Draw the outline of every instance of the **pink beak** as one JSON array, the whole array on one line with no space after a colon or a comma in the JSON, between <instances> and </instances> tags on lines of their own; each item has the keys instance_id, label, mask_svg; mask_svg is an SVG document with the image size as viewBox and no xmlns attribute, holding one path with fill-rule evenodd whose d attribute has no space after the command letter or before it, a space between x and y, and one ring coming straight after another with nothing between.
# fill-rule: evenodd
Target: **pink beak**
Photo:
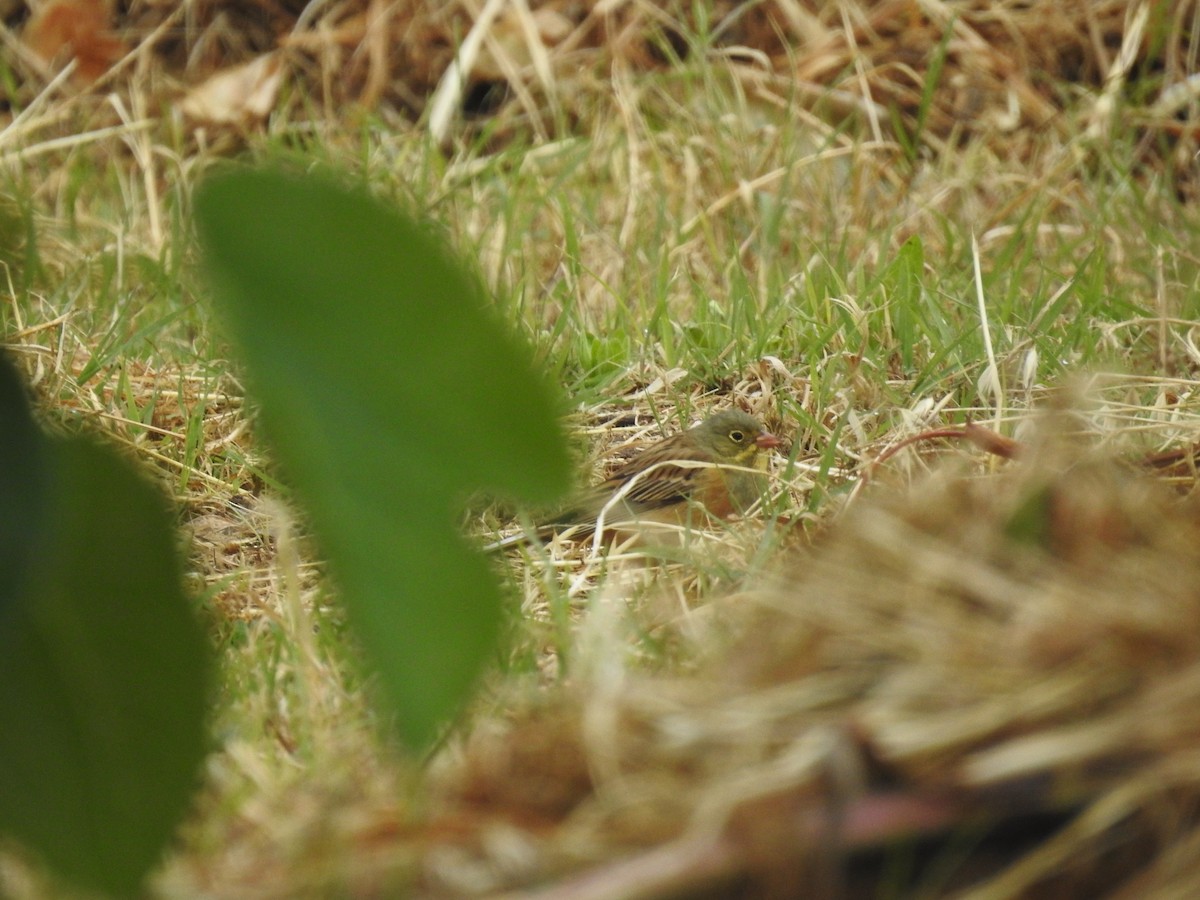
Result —
<instances>
[{"instance_id":1,"label":"pink beak","mask_svg":"<svg viewBox=\"0 0 1200 900\"><path fill-rule=\"evenodd\" d=\"M755 438L756 445L761 449L774 449L783 445L781 439L770 433L764 431Z\"/></svg>"}]
</instances>

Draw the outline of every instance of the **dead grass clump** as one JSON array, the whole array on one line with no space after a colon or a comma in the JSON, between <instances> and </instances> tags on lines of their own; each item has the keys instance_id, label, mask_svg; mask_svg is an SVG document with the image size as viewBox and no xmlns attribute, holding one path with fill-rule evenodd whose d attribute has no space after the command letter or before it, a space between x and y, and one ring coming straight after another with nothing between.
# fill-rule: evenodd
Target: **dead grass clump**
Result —
<instances>
[{"instance_id":1,"label":"dead grass clump","mask_svg":"<svg viewBox=\"0 0 1200 900\"><path fill-rule=\"evenodd\" d=\"M472 823L471 861L479 892L511 889L555 876L560 882L536 896L593 897L707 896L718 888L758 894L876 896L883 886L983 897L1189 894L1200 888L1200 768L1195 754L1200 728L1200 509L1152 482L1084 454L1052 451L996 477L936 476L910 493L863 502L808 553L796 556L769 584L724 600L724 617L736 630L685 679L632 674L605 654L556 697L476 732L458 761L446 758L440 776L443 815ZM426 869L430 885L452 884L434 855ZM507 864L498 846L521 849L519 872ZM530 811L534 797L555 798Z\"/></svg>"},{"instance_id":2,"label":"dead grass clump","mask_svg":"<svg viewBox=\"0 0 1200 900\"><path fill-rule=\"evenodd\" d=\"M782 0L758 3L606 3L547 0L526 4L401 2L366 0L321 4L208 1L186 5L145 0L110 10L103 2L49 0L30 17L18 4L8 23L22 37L17 62L39 81L73 58L76 82L109 84L157 69L167 74L166 93L282 48L303 96L331 113L355 103L368 110L383 105L414 118L424 113L440 85L460 113L499 116L545 137L574 116L572 97L618 68L649 69L688 63L699 54L728 59L735 75L769 94L782 88L803 103L821 105L838 120L849 114L877 137L896 128L938 145L977 133L996 141L1019 137L1020 126L1052 127L1079 93L1102 94L1110 101L1095 113L1104 120L1114 115L1113 97L1133 101L1148 132L1195 141L1180 114L1194 105L1195 25L1200 9L1195 3L1161 4L1123 0L1057 2L917 4L904 0L859 0L835 5ZM456 55L463 68L460 88L451 84Z\"/></svg>"}]
</instances>

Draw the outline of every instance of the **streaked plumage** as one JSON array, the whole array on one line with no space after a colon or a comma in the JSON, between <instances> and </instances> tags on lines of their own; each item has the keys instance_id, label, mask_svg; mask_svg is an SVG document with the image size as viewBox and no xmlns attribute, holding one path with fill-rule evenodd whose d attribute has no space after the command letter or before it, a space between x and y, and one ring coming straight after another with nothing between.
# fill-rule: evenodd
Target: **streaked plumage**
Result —
<instances>
[{"instance_id":1,"label":"streaked plumage","mask_svg":"<svg viewBox=\"0 0 1200 900\"><path fill-rule=\"evenodd\" d=\"M656 443L620 467L565 508L538 524L535 536L542 541L569 530L571 538L584 539L593 534L597 520L603 512L605 529L628 530L618 526L651 522L683 524L694 512L722 518L747 511L761 496L764 477L746 469L758 469L761 451L777 448L781 442L754 417L737 409L714 414L697 426ZM492 545L488 549L501 549L528 541L530 536L521 533Z\"/></svg>"}]
</instances>

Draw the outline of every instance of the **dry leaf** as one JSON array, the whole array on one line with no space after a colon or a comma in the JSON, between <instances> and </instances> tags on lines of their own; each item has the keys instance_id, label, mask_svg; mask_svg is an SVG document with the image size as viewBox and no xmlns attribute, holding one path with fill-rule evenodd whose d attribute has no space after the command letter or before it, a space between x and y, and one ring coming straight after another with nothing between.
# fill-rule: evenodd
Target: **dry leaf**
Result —
<instances>
[{"instance_id":1,"label":"dry leaf","mask_svg":"<svg viewBox=\"0 0 1200 900\"><path fill-rule=\"evenodd\" d=\"M520 12L510 7L497 18L489 33L494 43L489 47L483 48L472 72L473 76L486 80L503 80L506 76L505 66L496 58L497 54L507 58L508 65L517 70L533 64L533 49L530 41L540 41L544 49L553 47L569 36L575 25L566 15L553 9L544 8L528 12L528 23L523 23Z\"/></svg>"},{"instance_id":2,"label":"dry leaf","mask_svg":"<svg viewBox=\"0 0 1200 900\"><path fill-rule=\"evenodd\" d=\"M92 84L126 54L125 44L111 31L109 4L103 0L52 0L38 8L27 24L23 34L23 40L30 50L49 65L62 65L72 58L77 64L72 77L77 83Z\"/></svg>"},{"instance_id":3,"label":"dry leaf","mask_svg":"<svg viewBox=\"0 0 1200 900\"><path fill-rule=\"evenodd\" d=\"M193 88L182 101L181 108L184 114L192 119L215 124L245 124L264 119L274 107L282 79L282 61L278 52L271 52L244 64L220 71Z\"/></svg>"}]
</instances>

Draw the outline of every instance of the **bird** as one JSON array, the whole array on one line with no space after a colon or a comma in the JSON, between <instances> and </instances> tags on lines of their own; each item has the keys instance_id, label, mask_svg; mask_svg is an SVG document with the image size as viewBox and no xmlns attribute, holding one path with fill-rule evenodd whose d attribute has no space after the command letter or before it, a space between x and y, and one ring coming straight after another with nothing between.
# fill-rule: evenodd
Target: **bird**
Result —
<instances>
[{"instance_id":1,"label":"bird","mask_svg":"<svg viewBox=\"0 0 1200 900\"><path fill-rule=\"evenodd\" d=\"M598 526L621 533L648 523L684 525L697 513L724 519L747 511L762 497L763 477L760 472L767 458L761 454L779 448L783 442L749 413L733 409L712 414L698 425L652 444L557 512L537 523L532 533L523 532L487 545L490 552L564 534L577 541L594 535Z\"/></svg>"}]
</instances>

